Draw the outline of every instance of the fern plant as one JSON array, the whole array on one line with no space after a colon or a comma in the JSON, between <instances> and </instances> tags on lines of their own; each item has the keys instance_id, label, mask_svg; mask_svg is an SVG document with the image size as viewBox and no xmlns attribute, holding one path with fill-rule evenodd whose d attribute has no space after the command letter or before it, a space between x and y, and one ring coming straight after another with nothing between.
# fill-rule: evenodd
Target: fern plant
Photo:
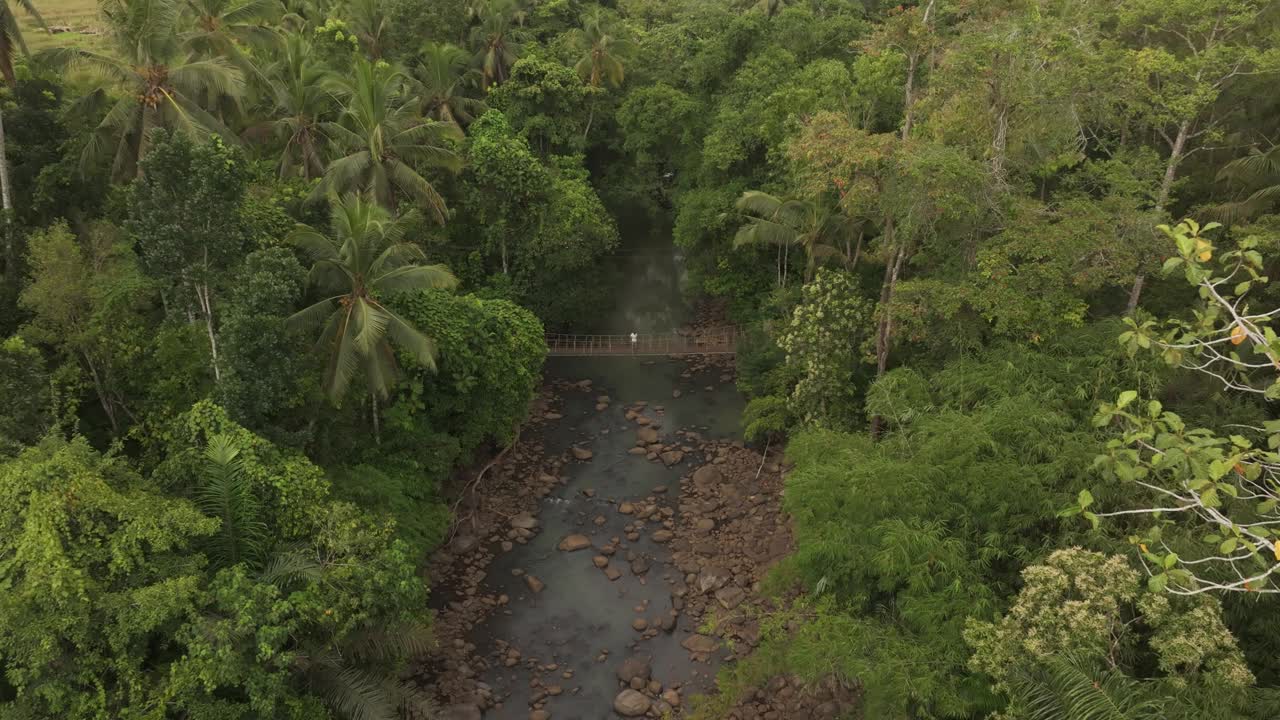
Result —
<instances>
[{"instance_id":1,"label":"fern plant","mask_svg":"<svg viewBox=\"0 0 1280 720\"><path fill-rule=\"evenodd\" d=\"M210 437L205 453L201 485L196 494L196 504L205 514L219 519L221 523L218 531L208 542L209 555L215 566L224 567L244 562L254 565L263 557L267 536L267 526L261 519L261 504L249 482L244 471L239 449L229 435L219 434Z\"/></svg>"},{"instance_id":2,"label":"fern plant","mask_svg":"<svg viewBox=\"0 0 1280 720\"><path fill-rule=\"evenodd\" d=\"M1011 681L1011 699L1009 715L1024 720L1161 720L1166 717L1166 707L1170 699L1152 692L1150 687L1115 670L1098 670L1082 660L1069 657L1054 657L1047 660L1044 666L1022 673Z\"/></svg>"}]
</instances>

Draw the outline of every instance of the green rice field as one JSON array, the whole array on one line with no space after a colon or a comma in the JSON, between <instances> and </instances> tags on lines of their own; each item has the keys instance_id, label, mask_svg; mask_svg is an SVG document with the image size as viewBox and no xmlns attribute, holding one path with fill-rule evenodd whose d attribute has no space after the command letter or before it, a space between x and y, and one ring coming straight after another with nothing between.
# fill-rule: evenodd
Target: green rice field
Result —
<instances>
[{"instance_id":1,"label":"green rice field","mask_svg":"<svg viewBox=\"0 0 1280 720\"><path fill-rule=\"evenodd\" d=\"M33 54L47 47L74 46L94 47L102 41L99 32L101 24L98 12L98 0L32 0L50 30L43 29L37 21L18 7L13 7L28 48Z\"/></svg>"}]
</instances>

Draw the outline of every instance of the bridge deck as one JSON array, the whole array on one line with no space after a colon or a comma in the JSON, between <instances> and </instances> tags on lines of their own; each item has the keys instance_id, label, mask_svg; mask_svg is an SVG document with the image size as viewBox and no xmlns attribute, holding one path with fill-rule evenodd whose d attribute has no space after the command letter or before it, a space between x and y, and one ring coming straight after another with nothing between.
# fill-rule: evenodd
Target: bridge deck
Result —
<instances>
[{"instance_id":1,"label":"bridge deck","mask_svg":"<svg viewBox=\"0 0 1280 720\"><path fill-rule=\"evenodd\" d=\"M643 356L697 354L735 354L738 335L737 329L728 329L721 331L691 335L685 335L677 333L639 333L633 341L630 334L601 335L546 334L546 340L550 356Z\"/></svg>"}]
</instances>

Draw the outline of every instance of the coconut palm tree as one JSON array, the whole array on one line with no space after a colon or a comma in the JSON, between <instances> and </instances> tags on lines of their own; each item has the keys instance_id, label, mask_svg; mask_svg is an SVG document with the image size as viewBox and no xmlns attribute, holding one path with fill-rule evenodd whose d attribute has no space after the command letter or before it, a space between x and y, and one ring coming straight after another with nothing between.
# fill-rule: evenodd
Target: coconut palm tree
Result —
<instances>
[{"instance_id":1,"label":"coconut palm tree","mask_svg":"<svg viewBox=\"0 0 1280 720\"><path fill-rule=\"evenodd\" d=\"M0 2L0 75L11 89L16 83L13 62L15 50L19 50L25 55L29 54L13 6L8 2ZM16 5L37 21L42 28L46 25L31 0L14 0L13 5Z\"/></svg>"},{"instance_id":2,"label":"coconut palm tree","mask_svg":"<svg viewBox=\"0 0 1280 720\"><path fill-rule=\"evenodd\" d=\"M572 31L570 41L583 55L574 67L584 82L594 87L601 87L605 81L615 87L621 86L624 78L624 68L622 59L633 50L631 44L612 35L605 28L604 12L599 8L586 15L582 27Z\"/></svg>"},{"instance_id":3,"label":"coconut palm tree","mask_svg":"<svg viewBox=\"0 0 1280 720\"><path fill-rule=\"evenodd\" d=\"M1280 144L1264 151L1254 148L1248 155L1232 161L1223 167L1217 179L1231 181L1244 188L1253 190L1248 196L1221 204L1211 209L1211 214L1226 224L1251 219L1280 203Z\"/></svg>"},{"instance_id":4,"label":"coconut palm tree","mask_svg":"<svg viewBox=\"0 0 1280 720\"><path fill-rule=\"evenodd\" d=\"M195 27L185 35L187 45L194 51L205 56L226 58L242 70L247 76L256 73L256 68L245 53L244 49L260 50L274 46L281 38L269 24L278 20L284 12L279 0L185 0L187 19Z\"/></svg>"},{"instance_id":5,"label":"coconut palm tree","mask_svg":"<svg viewBox=\"0 0 1280 720\"><path fill-rule=\"evenodd\" d=\"M857 230L857 221L837 212L808 201L792 198L782 198L759 191L746 191L736 202L735 207L746 216L747 222L735 233L734 248L746 245L775 245L778 249L778 286L785 286L790 247L798 246L807 258L805 281L811 279L818 261L833 260L847 264L849 259L839 246Z\"/></svg>"},{"instance_id":6,"label":"coconut palm tree","mask_svg":"<svg viewBox=\"0 0 1280 720\"><path fill-rule=\"evenodd\" d=\"M111 31L112 52L100 53L81 48L61 48L43 52L40 59L55 67L87 69L94 84L77 105L97 105L116 98L86 144L82 156L82 166L88 168L109 152L113 155L111 171L113 179L122 180L137 176L138 160L146 153L150 129L161 128L202 138L214 132L235 143L237 139L207 107L210 98L240 100L244 91L243 72L224 58L193 55L180 33L181 8L175 0L130 0L105 11Z\"/></svg>"},{"instance_id":7,"label":"coconut palm tree","mask_svg":"<svg viewBox=\"0 0 1280 720\"><path fill-rule=\"evenodd\" d=\"M352 30L372 59L376 61L382 58L386 43L386 33L390 30L391 18L386 14L383 4L380 0L348 0L345 5L343 17L347 19Z\"/></svg>"},{"instance_id":8,"label":"coconut palm tree","mask_svg":"<svg viewBox=\"0 0 1280 720\"><path fill-rule=\"evenodd\" d=\"M407 198L426 208L437 222L443 224L447 214L445 202L432 184L420 174L420 168L435 167L458 170L461 158L448 146L448 138L459 136L456 127L451 124L422 118L416 112L417 98L405 97L406 78L385 63L358 59L350 77L337 80L337 93L345 102L339 122L324 123L323 129L342 149L343 155L330 163L313 197L322 197L328 194L367 193L386 208L395 210L401 198Z\"/></svg>"},{"instance_id":9,"label":"coconut palm tree","mask_svg":"<svg viewBox=\"0 0 1280 720\"><path fill-rule=\"evenodd\" d=\"M471 30L471 44L475 54L475 63L481 69L483 88L499 84L507 78L510 68L518 58L521 50L521 42L526 34L523 27L527 15L520 0L476 0L468 7L468 15L478 22Z\"/></svg>"},{"instance_id":10,"label":"coconut palm tree","mask_svg":"<svg viewBox=\"0 0 1280 720\"><path fill-rule=\"evenodd\" d=\"M324 378L325 389L334 403L344 398L353 378L362 371L374 401L387 396L398 370L389 340L424 366L435 369L436 343L382 303L386 295L396 292L455 287L457 280L443 265L424 265L425 257L419 246L403 241L406 228L414 219L412 211L397 219L376 203L354 194L334 200L331 215L331 237L303 224L291 235L291 240L310 254L313 262L309 278L325 298L291 316L287 321L290 327L306 329L322 328L318 345L328 356Z\"/></svg>"},{"instance_id":11,"label":"coconut palm tree","mask_svg":"<svg viewBox=\"0 0 1280 720\"><path fill-rule=\"evenodd\" d=\"M422 115L442 122L451 123L460 129L488 109L483 101L464 95L465 90L479 78L480 72L470 67L471 56L466 50L451 44L430 42L423 46L420 59L413 70Z\"/></svg>"},{"instance_id":12,"label":"coconut palm tree","mask_svg":"<svg viewBox=\"0 0 1280 720\"><path fill-rule=\"evenodd\" d=\"M323 130L324 123L336 110L334 99L327 87L331 74L312 51L307 36L300 33L290 33L277 57L264 71L272 103L270 114L272 118L249 129L246 134L259 138L273 137L283 143L278 168L280 177L300 176L309 180L324 174L328 139Z\"/></svg>"}]
</instances>

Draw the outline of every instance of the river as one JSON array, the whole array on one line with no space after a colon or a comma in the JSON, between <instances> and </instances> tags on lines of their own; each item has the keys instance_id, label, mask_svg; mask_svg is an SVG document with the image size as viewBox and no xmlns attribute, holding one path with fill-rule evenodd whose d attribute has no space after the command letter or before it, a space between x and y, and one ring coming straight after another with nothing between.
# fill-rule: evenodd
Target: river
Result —
<instances>
[{"instance_id":1,"label":"river","mask_svg":"<svg viewBox=\"0 0 1280 720\"><path fill-rule=\"evenodd\" d=\"M681 442L675 431L694 431L708 439L736 439L743 400L721 369L707 368L692 373L685 362L668 358L549 358L545 372L546 382L556 387L591 379L591 390L559 392L558 421L544 424L542 442L548 456L578 447L592 452L591 461L568 463L560 474L568 480L539 504L540 531L526 543L496 556L481 587L486 595L508 595L509 602L476 627L469 638L481 655L501 656L507 646L518 650L520 661L507 668L500 660L480 675L500 704L485 711L485 719L520 720L541 716L530 709L536 702L547 716L559 720L613 717L612 705L621 688L617 669L629 657L651 658L652 676L665 690L676 686L682 698L712 686L716 657L696 663L679 643L697 628L681 614L674 630L643 633L632 627L637 617L657 626L676 618L673 593L684 578L671 564L670 548L652 537L663 525L649 520L640 531L633 516L618 511L622 503L653 504L672 510L669 520L678 520L681 478L702 462L694 445L673 467L627 451L636 446L638 425L625 414L644 402L643 411L666 443ZM682 268L666 231L661 228L648 237L632 237L617 257L620 282L618 307L592 330L613 333L673 331L692 316L681 294ZM575 552L558 550L561 540L571 534L587 535L594 547ZM616 549L608 564L621 575L613 581L593 561L603 547ZM546 586L535 594L523 576L533 575ZM608 408L598 409L599 396L609 396Z\"/></svg>"}]
</instances>

